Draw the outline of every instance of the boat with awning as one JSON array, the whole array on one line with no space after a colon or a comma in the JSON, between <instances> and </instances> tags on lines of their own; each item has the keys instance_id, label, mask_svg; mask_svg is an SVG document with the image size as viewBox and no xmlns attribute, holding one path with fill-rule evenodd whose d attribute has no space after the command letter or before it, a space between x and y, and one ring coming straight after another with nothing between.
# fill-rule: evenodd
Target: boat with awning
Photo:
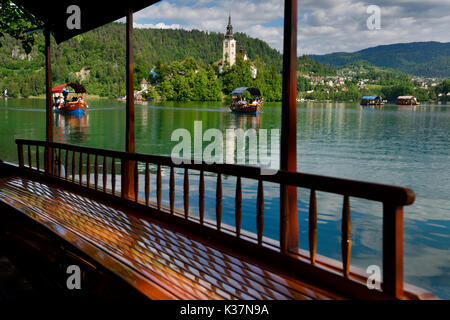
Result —
<instances>
[{"instance_id":1,"label":"boat with awning","mask_svg":"<svg viewBox=\"0 0 450 320\"><path fill-rule=\"evenodd\" d=\"M361 100L360 105L384 105L384 103L382 97L378 96L363 96Z\"/></svg>"},{"instance_id":2,"label":"boat with awning","mask_svg":"<svg viewBox=\"0 0 450 320\"><path fill-rule=\"evenodd\" d=\"M57 86L52 89L53 101L53 108L54 112L58 112L63 114L67 114L80 116L84 115L86 110L88 106L86 102L86 90L84 86L77 82L72 82L63 84ZM69 87L73 90L67 89ZM69 96L70 93L73 96Z\"/></svg>"},{"instance_id":3,"label":"boat with awning","mask_svg":"<svg viewBox=\"0 0 450 320\"><path fill-rule=\"evenodd\" d=\"M232 100L230 107L231 111L234 112L245 113L256 114L261 111L261 107L263 102L262 100L261 93L259 89L254 87L240 87L235 89L231 92ZM247 99L246 92L248 92L247 96L249 96Z\"/></svg>"},{"instance_id":4,"label":"boat with awning","mask_svg":"<svg viewBox=\"0 0 450 320\"><path fill-rule=\"evenodd\" d=\"M416 97L412 96L398 96L396 104L399 105L419 105L420 103L418 102Z\"/></svg>"}]
</instances>

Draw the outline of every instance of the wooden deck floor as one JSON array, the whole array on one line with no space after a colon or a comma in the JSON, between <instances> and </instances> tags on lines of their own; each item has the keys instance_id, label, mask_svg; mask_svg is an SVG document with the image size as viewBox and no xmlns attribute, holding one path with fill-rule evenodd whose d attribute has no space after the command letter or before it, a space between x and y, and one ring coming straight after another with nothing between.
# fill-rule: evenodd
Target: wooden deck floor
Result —
<instances>
[{"instance_id":1,"label":"wooden deck floor","mask_svg":"<svg viewBox=\"0 0 450 320\"><path fill-rule=\"evenodd\" d=\"M150 298L175 299L338 299L342 297L320 289L303 280L272 272L245 260L245 256L233 255L232 251L225 252L216 247L178 232L172 231L166 226L154 220L111 205L101 200L40 182L17 176L0 178L0 201L16 209L18 214L24 214L50 229L60 237L78 247L102 265L107 260L111 269L111 263L116 266L115 271L124 281L133 282L125 274L124 268L133 273L140 275L139 282L129 283ZM86 244L96 250L88 250Z\"/></svg>"}]
</instances>

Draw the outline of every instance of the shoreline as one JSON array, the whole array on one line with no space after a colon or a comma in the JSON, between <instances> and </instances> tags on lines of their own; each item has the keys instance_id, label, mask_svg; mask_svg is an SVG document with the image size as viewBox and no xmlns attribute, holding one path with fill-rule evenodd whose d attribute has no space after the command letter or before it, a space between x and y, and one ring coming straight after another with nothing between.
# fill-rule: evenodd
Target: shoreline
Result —
<instances>
[{"instance_id":1,"label":"shoreline","mask_svg":"<svg viewBox=\"0 0 450 320\"><path fill-rule=\"evenodd\" d=\"M349 100L303 100L297 99L297 103L356 103L359 101ZM120 101L116 99L118 98L102 97L98 95L94 95L86 94L86 100L113 100ZM40 96L18 97L9 97L6 99L36 99L36 100L40 99L44 100L46 99L45 95L38 95ZM450 104L450 101L445 102L428 100L428 101L418 101L422 104L428 104L443 105ZM144 101L147 102L182 102L175 100L167 100L165 101ZM212 102L210 101L200 101L202 100L196 101L192 100L187 102ZM281 101L266 101L272 103L281 103ZM389 102L386 104L396 104L396 102ZM135 101L137 103L141 103L136 101Z\"/></svg>"}]
</instances>

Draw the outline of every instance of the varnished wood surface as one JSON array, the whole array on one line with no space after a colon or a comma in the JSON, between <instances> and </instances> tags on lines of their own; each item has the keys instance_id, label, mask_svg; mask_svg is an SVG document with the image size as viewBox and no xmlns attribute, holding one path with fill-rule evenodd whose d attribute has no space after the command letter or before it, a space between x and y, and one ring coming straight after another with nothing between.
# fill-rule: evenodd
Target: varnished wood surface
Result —
<instances>
[{"instance_id":1,"label":"varnished wood surface","mask_svg":"<svg viewBox=\"0 0 450 320\"><path fill-rule=\"evenodd\" d=\"M276 274L224 252L181 234L162 227L157 223L110 207L101 201L41 182L15 176L0 179L0 200L22 211L42 224L55 224L72 234L90 243L101 251L116 259L118 264L124 264L141 274L148 282L140 283L139 290L148 291L155 287L162 288L173 294L173 298L184 299L325 299L341 297L323 291L299 280Z\"/></svg>"}]
</instances>

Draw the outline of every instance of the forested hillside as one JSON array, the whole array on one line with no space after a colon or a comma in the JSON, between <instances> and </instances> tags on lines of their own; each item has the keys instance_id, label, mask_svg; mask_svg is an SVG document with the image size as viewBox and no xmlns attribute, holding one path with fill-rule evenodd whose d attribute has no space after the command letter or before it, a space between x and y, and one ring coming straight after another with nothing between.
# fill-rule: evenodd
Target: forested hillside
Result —
<instances>
[{"instance_id":1,"label":"forested hillside","mask_svg":"<svg viewBox=\"0 0 450 320\"><path fill-rule=\"evenodd\" d=\"M365 49L357 52L349 53L342 52L323 55L317 55L311 56L316 60L336 67L340 67L354 61L363 60L367 61L379 67L390 68L394 68L409 74L421 76L446 78L450 77L450 43L430 42L416 42L412 43L404 43L388 45L384 45Z\"/></svg>"},{"instance_id":2,"label":"forested hillside","mask_svg":"<svg viewBox=\"0 0 450 320\"><path fill-rule=\"evenodd\" d=\"M80 80L86 85L89 93L105 96L115 96L123 93L125 77L125 29L123 24L112 23L61 44L52 43L52 79L55 84L62 83L69 81ZM205 66L221 60L223 34L198 31L146 29L135 29L135 81L137 86L143 77L148 78L152 67L159 63L168 64L191 57L201 66ZM36 43L31 53L26 55L19 42L7 37L1 40L3 45L0 49L0 87L9 89L10 95L25 96L42 94L44 89L44 57L41 52L43 47L43 35L39 33L36 37ZM280 72L282 67L282 57L279 52L271 48L263 41L251 38L241 33L236 33L235 37L238 43L252 60L259 60L269 67L274 66L276 70Z\"/></svg>"},{"instance_id":3,"label":"forested hillside","mask_svg":"<svg viewBox=\"0 0 450 320\"><path fill-rule=\"evenodd\" d=\"M156 66L156 71L165 72L168 79L158 76L159 83L170 80L172 86L181 85L185 82L191 85L199 82L201 77L214 71L217 83L204 83L215 88L211 97L221 97L215 90L227 95L231 86L258 85L264 91L266 100L279 100L281 96L281 83L282 55L263 41L249 37L243 33L234 33L239 52L244 51L258 69L257 79L249 79L248 69L243 73L242 64L233 69L228 70L217 78L217 63L222 57L222 42L224 35L220 33L211 33L195 30L134 29L135 65L135 85L137 90L143 77L149 80L152 68ZM58 45L52 41L51 55L52 63L52 80L54 85L74 81L80 81L86 86L88 93L102 96L113 97L125 94L125 28L123 24L113 23L99 28ZM27 55L21 46L20 42L8 37L2 38L2 47L0 47L0 88L7 88L11 97L20 96L25 97L44 94L44 75L43 34L36 34L36 40L32 52ZM336 74L335 69L304 56L299 59L298 64L300 72L310 72L320 75ZM152 92L170 99L185 97L182 99L203 99L194 94L173 95L169 92ZM186 59L189 65L194 61L200 74L198 79L183 79L193 75L189 71L191 66L184 67ZM194 93L204 88L191 88ZM166 70L175 71L176 77L172 74ZM163 90L163 86L159 85L158 89Z\"/></svg>"}]
</instances>

